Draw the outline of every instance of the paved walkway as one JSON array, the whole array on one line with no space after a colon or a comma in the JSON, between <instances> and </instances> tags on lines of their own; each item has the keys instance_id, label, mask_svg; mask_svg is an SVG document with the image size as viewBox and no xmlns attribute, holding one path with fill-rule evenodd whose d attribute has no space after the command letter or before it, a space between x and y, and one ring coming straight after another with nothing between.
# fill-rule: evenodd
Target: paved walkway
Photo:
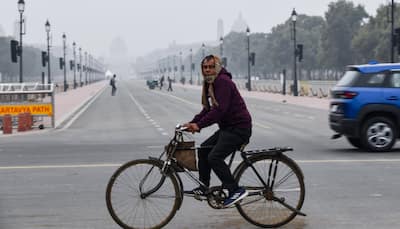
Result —
<instances>
[{"instance_id":1,"label":"paved walkway","mask_svg":"<svg viewBox=\"0 0 400 229\"><path fill-rule=\"evenodd\" d=\"M108 86L107 81L102 81L95 83L74 89L70 90L66 92L57 93L55 96L55 124L56 128L58 127L72 115L78 111L83 106L93 97L98 93L104 88Z\"/></svg>"}]
</instances>

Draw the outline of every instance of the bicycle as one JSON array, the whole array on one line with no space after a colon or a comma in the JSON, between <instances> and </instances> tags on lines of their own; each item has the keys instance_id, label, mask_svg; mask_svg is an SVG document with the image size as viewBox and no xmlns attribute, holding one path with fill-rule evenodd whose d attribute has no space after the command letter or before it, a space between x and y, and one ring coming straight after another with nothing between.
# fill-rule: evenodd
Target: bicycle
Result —
<instances>
[{"instance_id":1,"label":"bicycle","mask_svg":"<svg viewBox=\"0 0 400 229\"><path fill-rule=\"evenodd\" d=\"M179 150L195 150L201 147L178 148L183 139L184 128L178 125L175 129L175 135L158 158L152 157L130 161L118 168L111 177L106 188L106 203L110 214L114 221L123 228L129 229L146 228L150 229L163 227L172 219L181 206L185 195L182 182L178 173L184 173L196 183L207 190L205 196L189 196L201 201L206 200L210 207L217 209L224 209L223 201L227 196L226 191L220 186L207 187L187 168L173 156ZM245 151L243 146L239 151L243 160L236 168L233 174L239 185L245 187L250 194L234 206L247 221L257 226L267 228L278 227L288 223L298 215L307 216L301 210L304 200L305 194L304 177L302 171L295 161L283 154L294 149L287 147ZM229 158L229 167L231 168L236 151Z\"/></svg>"}]
</instances>

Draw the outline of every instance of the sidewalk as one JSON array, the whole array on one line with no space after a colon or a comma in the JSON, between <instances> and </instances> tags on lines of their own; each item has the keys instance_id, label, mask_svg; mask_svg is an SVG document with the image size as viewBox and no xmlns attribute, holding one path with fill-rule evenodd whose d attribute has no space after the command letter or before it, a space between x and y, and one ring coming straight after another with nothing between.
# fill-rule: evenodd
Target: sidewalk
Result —
<instances>
[{"instance_id":1,"label":"sidewalk","mask_svg":"<svg viewBox=\"0 0 400 229\"><path fill-rule=\"evenodd\" d=\"M301 106L319 109L325 110L329 110L330 99L326 98L311 97L299 96L296 97L291 95L285 95L274 93L263 92L255 91L249 91L241 89L240 88L240 92L243 97L252 98L269 101L284 103ZM172 86L179 87L183 88L201 90L201 86L197 85L193 85L187 84L183 85L180 83L176 83Z\"/></svg>"},{"instance_id":2,"label":"sidewalk","mask_svg":"<svg viewBox=\"0 0 400 229\"><path fill-rule=\"evenodd\" d=\"M109 81L101 81L96 83L95 83L81 87L79 87L76 89L71 89L65 92L57 93L55 96L55 109L54 107L55 115L55 127L58 127L75 113L84 105L98 93L109 84L106 83Z\"/></svg>"}]
</instances>

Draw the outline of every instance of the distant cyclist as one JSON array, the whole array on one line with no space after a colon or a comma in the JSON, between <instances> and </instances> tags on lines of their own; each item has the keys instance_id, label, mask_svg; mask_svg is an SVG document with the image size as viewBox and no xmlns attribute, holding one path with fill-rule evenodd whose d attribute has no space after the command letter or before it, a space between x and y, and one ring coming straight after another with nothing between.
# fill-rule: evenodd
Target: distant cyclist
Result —
<instances>
[{"instance_id":1,"label":"distant cyclist","mask_svg":"<svg viewBox=\"0 0 400 229\"><path fill-rule=\"evenodd\" d=\"M201 63L203 77L202 100L203 110L194 117L192 121L183 125L191 132L198 132L202 129L216 123L220 129L202 143L201 146L211 146L211 148L200 148L198 154L199 178L206 186L210 185L211 168L221 181L224 188L229 189L229 196L224 202L225 207L231 206L248 195L248 193L243 187L239 187L231 173L230 169L224 160L228 156L237 150L244 144L248 144L252 130L252 122L250 114L245 103L232 79L231 75L226 69L221 66L221 61L217 56L209 55L204 58ZM184 192L188 194L199 195L204 195L206 191L200 187Z\"/></svg>"}]
</instances>

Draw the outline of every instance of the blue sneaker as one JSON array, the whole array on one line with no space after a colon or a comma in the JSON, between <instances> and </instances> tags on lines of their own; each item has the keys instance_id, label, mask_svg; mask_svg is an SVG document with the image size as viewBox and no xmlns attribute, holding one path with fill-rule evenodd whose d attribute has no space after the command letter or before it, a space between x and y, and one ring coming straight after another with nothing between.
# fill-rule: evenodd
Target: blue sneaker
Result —
<instances>
[{"instance_id":1,"label":"blue sneaker","mask_svg":"<svg viewBox=\"0 0 400 229\"><path fill-rule=\"evenodd\" d=\"M228 194L230 194L228 198L224 200L224 207L229 207L233 205L247 196L248 194L247 190L242 187L239 187L237 190L231 193Z\"/></svg>"}]
</instances>

